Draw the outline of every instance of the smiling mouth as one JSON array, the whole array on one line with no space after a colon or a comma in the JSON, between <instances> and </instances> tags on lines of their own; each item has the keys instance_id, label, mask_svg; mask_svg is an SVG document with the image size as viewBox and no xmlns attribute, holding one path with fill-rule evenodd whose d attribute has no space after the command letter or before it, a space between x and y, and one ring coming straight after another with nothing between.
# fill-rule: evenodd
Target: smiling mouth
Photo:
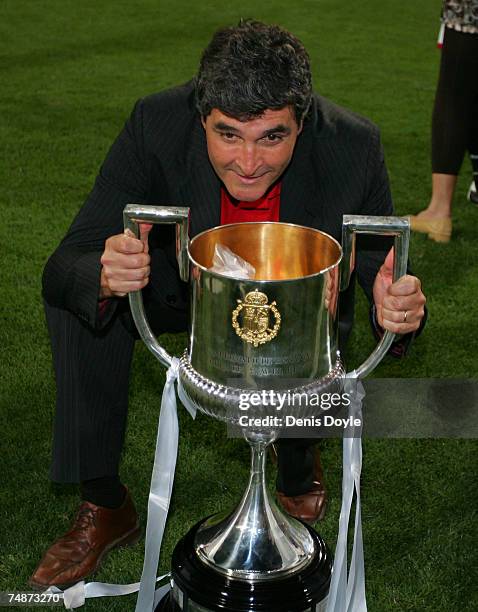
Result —
<instances>
[{"instance_id":1,"label":"smiling mouth","mask_svg":"<svg viewBox=\"0 0 478 612\"><path fill-rule=\"evenodd\" d=\"M262 178L265 174L262 174L258 176L245 176L238 173L236 173L236 174L240 181L246 184L251 184L257 181Z\"/></svg>"}]
</instances>

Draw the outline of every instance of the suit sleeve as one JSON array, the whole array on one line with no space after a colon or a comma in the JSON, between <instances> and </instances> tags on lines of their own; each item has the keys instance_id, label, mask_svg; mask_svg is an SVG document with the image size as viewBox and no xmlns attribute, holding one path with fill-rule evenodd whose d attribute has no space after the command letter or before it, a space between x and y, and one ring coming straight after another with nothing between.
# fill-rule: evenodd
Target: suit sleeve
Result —
<instances>
[{"instance_id":1,"label":"suit sleeve","mask_svg":"<svg viewBox=\"0 0 478 612\"><path fill-rule=\"evenodd\" d=\"M363 204L363 214L384 216L393 215L394 212L388 176L378 128L374 127L371 132ZM379 269L393 244L393 239L383 237L362 235L357 238L357 275L358 281L366 294L370 304L370 320L373 332L377 339L383 335L383 331L378 324L375 313L375 307L373 299L373 284ZM405 355L412 341L422 330L426 320L425 316L419 329L415 332L404 335L394 342L388 352L394 356L401 357ZM410 268L407 273L411 273Z\"/></svg>"},{"instance_id":2,"label":"suit sleeve","mask_svg":"<svg viewBox=\"0 0 478 612\"><path fill-rule=\"evenodd\" d=\"M363 197L361 215L386 216L394 214L393 206L387 170L385 164L383 150L378 129L375 125L370 135L365 184ZM357 237L357 273L358 281L366 294L369 302L373 304L373 283L380 267L393 243L390 239L377 236L361 235Z\"/></svg>"},{"instance_id":3,"label":"suit sleeve","mask_svg":"<svg viewBox=\"0 0 478 612\"><path fill-rule=\"evenodd\" d=\"M43 297L50 305L71 311L93 328L100 329L108 323L116 307L117 300L111 299L106 311L102 317L98 317L98 300L100 288L101 265L100 260L106 239L123 231L122 210L127 203L145 203L149 189L148 174L145 165L143 130L142 104L140 100L135 106L129 119L110 149L96 179L93 189L74 220L65 237L49 259L43 272Z\"/></svg>"}]
</instances>

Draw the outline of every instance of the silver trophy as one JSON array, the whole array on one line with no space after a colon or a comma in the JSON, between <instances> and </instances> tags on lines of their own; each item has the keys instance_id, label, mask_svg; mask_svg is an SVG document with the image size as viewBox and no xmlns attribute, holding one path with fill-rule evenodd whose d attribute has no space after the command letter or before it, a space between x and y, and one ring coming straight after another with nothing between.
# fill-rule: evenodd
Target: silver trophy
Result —
<instances>
[{"instance_id":1,"label":"silver trophy","mask_svg":"<svg viewBox=\"0 0 478 612\"><path fill-rule=\"evenodd\" d=\"M246 394L270 390L318 396L325 391L340 391L346 374L338 349L338 299L340 291L347 289L354 264L356 234L362 233L395 236L394 281L406 273L409 237L409 221L396 217L343 216L343 246L330 236L318 230L286 223L260 222L234 224L213 228L188 240L188 208L129 204L124 211L124 226L139 237L139 223L176 224L177 257L181 279L190 283L190 320L189 345L180 359L178 382L182 399L208 415L239 428L251 448L251 471L247 488L237 508L229 513L215 515L199 522L176 546L172 559L171 592L158 606L157 610L199 612L227 611L321 612L325 609L331 575L332 557L320 535L308 525L285 514L270 496L265 483L266 448L280 435L281 425L265 418L277 415L277 407L269 404L251 405L245 414L242 403ZM232 278L210 271L217 244L225 246L255 267L255 279ZM131 312L141 337L158 360L168 368L173 359L157 341L145 316L141 292L130 293ZM386 331L374 351L353 375L363 378L377 366L392 343L394 335ZM306 418L313 410L304 402L299 406L287 406L282 413ZM291 380L301 382L291 388Z\"/></svg>"}]
</instances>

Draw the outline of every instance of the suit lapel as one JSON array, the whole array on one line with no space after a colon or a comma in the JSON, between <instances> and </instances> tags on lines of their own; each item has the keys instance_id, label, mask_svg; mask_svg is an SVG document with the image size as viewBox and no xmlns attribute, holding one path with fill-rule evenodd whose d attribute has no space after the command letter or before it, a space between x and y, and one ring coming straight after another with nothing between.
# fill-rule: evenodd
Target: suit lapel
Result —
<instances>
[{"instance_id":1,"label":"suit lapel","mask_svg":"<svg viewBox=\"0 0 478 612\"><path fill-rule=\"evenodd\" d=\"M311 139L311 130L304 128L303 133L299 136L292 159L282 178L280 214L280 221L304 225L313 225L313 220L317 215L316 177L313 169Z\"/></svg>"},{"instance_id":2,"label":"suit lapel","mask_svg":"<svg viewBox=\"0 0 478 612\"><path fill-rule=\"evenodd\" d=\"M281 221L299 224L327 231L325 207L330 205L321 195L323 191L324 170L323 156L327 154L327 141L334 137L335 131L333 126L327 119L323 111L320 96L314 96L311 110L304 124L304 128L298 139L292 160L284 175L281 193Z\"/></svg>"}]
</instances>

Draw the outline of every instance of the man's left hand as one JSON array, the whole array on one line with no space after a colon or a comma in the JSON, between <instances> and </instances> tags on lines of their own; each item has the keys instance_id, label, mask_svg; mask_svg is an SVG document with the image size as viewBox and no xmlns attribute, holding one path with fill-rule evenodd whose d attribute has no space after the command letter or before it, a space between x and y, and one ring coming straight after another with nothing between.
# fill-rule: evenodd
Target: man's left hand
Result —
<instances>
[{"instance_id":1,"label":"man's left hand","mask_svg":"<svg viewBox=\"0 0 478 612\"><path fill-rule=\"evenodd\" d=\"M426 298L421 289L421 283L419 279L410 275L405 275L393 284L392 282L394 255L393 247L388 254L375 279L373 289L373 294L376 310L378 324L384 329L397 334L404 334L416 331L419 327L425 313L424 307L426 302Z\"/></svg>"}]
</instances>

